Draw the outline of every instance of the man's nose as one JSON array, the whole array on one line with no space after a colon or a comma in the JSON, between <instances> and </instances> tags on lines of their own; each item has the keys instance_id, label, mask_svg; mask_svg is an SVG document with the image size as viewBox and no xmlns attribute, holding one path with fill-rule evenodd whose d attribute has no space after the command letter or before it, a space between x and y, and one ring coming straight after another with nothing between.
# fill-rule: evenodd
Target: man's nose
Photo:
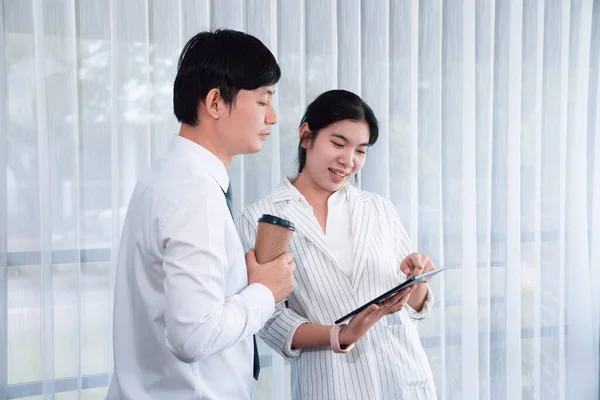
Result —
<instances>
[{"instance_id":1,"label":"man's nose","mask_svg":"<svg viewBox=\"0 0 600 400\"><path fill-rule=\"evenodd\" d=\"M271 125L276 124L278 120L278 117L276 112L273 106L269 104L268 109L265 120L266 124Z\"/></svg>"}]
</instances>

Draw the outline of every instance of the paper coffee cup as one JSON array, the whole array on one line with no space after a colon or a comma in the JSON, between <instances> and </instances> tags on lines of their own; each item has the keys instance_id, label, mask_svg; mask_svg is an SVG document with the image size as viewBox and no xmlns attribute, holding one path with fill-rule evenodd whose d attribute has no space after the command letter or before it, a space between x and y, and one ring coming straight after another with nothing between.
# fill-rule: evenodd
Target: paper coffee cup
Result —
<instances>
[{"instance_id":1,"label":"paper coffee cup","mask_svg":"<svg viewBox=\"0 0 600 400\"><path fill-rule=\"evenodd\" d=\"M288 248L291 238L295 230L294 224L290 221L268 214L264 214L258 221L258 226L255 247L255 252L256 258L259 264L264 264L274 260L286 252Z\"/></svg>"}]
</instances>

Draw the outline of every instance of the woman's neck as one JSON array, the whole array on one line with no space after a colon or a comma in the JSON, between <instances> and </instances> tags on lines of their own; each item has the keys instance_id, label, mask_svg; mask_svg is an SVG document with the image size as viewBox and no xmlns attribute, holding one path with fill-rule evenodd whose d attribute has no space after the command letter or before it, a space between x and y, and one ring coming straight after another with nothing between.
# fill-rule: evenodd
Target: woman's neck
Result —
<instances>
[{"instance_id":1,"label":"woman's neck","mask_svg":"<svg viewBox=\"0 0 600 400\"><path fill-rule=\"evenodd\" d=\"M304 197L311 206L320 208L327 206L327 202L329 198L333 193L323 189L314 181L308 172L303 171L296 180L292 183L296 188Z\"/></svg>"}]
</instances>

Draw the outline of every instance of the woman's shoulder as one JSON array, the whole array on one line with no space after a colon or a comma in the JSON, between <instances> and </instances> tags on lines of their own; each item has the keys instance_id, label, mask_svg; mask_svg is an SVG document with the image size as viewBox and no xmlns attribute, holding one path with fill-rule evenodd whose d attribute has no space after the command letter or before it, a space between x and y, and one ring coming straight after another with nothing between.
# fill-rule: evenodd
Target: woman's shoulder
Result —
<instances>
[{"instance_id":1,"label":"woman's shoulder","mask_svg":"<svg viewBox=\"0 0 600 400\"><path fill-rule=\"evenodd\" d=\"M242 213L245 217L251 217L253 220L255 216L260 216L268 210L272 208L273 203L270 194L268 196L260 200L256 201L256 202L245 207Z\"/></svg>"},{"instance_id":2,"label":"woman's shoulder","mask_svg":"<svg viewBox=\"0 0 600 400\"><path fill-rule=\"evenodd\" d=\"M276 207L279 200L285 193L285 188L280 184L267 196L251 204L244 209L242 213L244 217L254 220L261 216L265 213L274 213Z\"/></svg>"},{"instance_id":3,"label":"woman's shoulder","mask_svg":"<svg viewBox=\"0 0 600 400\"><path fill-rule=\"evenodd\" d=\"M374 192L368 191L361 189L352 186L350 190L354 191L356 195L364 200L368 200L372 205L380 207L390 208L394 208L393 202L387 198L381 195Z\"/></svg>"},{"instance_id":4,"label":"woman's shoulder","mask_svg":"<svg viewBox=\"0 0 600 400\"><path fill-rule=\"evenodd\" d=\"M398 212L395 205L391 200L384 196L376 193L356 188L354 187L355 195L362 199L369 208L371 208L379 220L386 221L390 221L394 219Z\"/></svg>"}]
</instances>

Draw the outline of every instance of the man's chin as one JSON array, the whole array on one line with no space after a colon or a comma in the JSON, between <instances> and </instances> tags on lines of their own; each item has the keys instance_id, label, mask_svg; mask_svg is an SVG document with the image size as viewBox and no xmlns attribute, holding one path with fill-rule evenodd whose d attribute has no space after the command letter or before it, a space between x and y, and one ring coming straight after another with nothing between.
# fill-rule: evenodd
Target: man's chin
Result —
<instances>
[{"instance_id":1,"label":"man's chin","mask_svg":"<svg viewBox=\"0 0 600 400\"><path fill-rule=\"evenodd\" d=\"M246 150L242 153L240 154L253 154L257 153L261 151L263 147L263 144L261 140L260 142L256 143L254 143L246 148Z\"/></svg>"}]
</instances>

